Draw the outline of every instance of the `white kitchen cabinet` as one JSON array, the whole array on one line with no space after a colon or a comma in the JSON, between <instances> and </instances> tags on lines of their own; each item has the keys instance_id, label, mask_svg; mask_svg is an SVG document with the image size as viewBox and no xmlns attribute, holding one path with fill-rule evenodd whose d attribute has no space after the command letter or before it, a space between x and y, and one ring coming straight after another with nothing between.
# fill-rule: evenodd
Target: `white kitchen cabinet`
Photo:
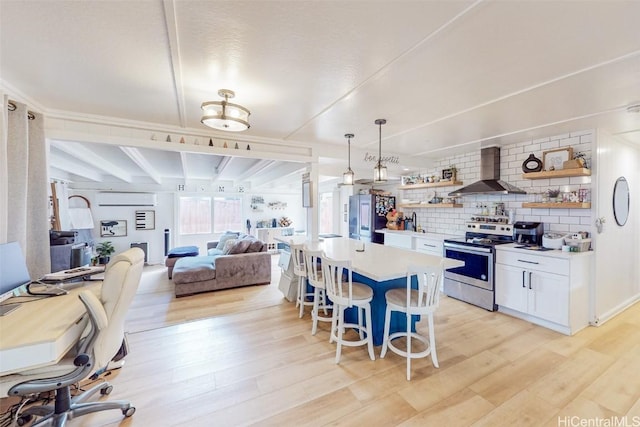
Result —
<instances>
[{"instance_id":1,"label":"white kitchen cabinet","mask_svg":"<svg viewBox=\"0 0 640 427\"><path fill-rule=\"evenodd\" d=\"M528 294L525 281L526 271L519 267L510 266L496 263L495 270L495 294L496 304L500 307L504 307L519 311L524 313L528 312Z\"/></svg>"},{"instance_id":2,"label":"white kitchen cabinet","mask_svg":"<svg viewBox=\"0 0 640 427\"><path fill-rule=\"evenodd\" d=\"M529 268L525 269L508 265L496 264L496 304L508 308L532 315L551 322L568 325L568 297L569 289L568 276L544 272Z\"/></svg>"},{"instance_id":3,"label":"white kitchen cabinet","mask_svg":"<svg viewBox=\"0 0 640 427\"><path fill-rule=\"evenodd\" d=\"M385 233L384 240L384 244L390 246L406 249L413 249L412 245L413 238L410 234L392 233Z\"/></svg>"},{"instance_id":4,"label":"white kitchen cabinet","mask_svg":"<svg viewBox=\"0 0 640 427\"><path fill-rule=\"evenodd\" d=\"M414 249L417 251L430 254L432 255L443 256L443 239L424 237L414 237Z\"/></svg>"},{"instance_id":5,"label":"white kitchen cabinet","mask_svg":"<svg viewBox=\"0 0 640 427\"><path fill-rule=\"evenodd\" d=\"M588 256L571 257L566 255L556 256L559 252L547 253L543 255L532 254L521 249L503 250L499 247L496 255L495 278L495 287L496 303L499 307L499 311L512 315L569 335L578 331L588 324L588 304L589 270Z\"/></svg>"},{"instance_id":6,"label":"white kitchen cabinet","mask_svg":"<svg viewBox=\"0 0 640 427\"><path fill-rule=\"evenodd\" d=\"M257 238L261 240L267 244L268 251L272 252L278 250L278 242L274 239L289 236L293 236L293 227L274 227L272 228L257 228Z\"/></svg>"}]
</instances>

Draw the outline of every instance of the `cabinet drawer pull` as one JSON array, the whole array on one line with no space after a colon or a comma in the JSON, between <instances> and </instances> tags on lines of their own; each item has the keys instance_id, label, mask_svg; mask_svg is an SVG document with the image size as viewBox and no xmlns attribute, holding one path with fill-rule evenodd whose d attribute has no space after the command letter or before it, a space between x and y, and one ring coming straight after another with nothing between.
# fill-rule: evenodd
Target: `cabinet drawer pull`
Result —
<instances>
[{"instance_id":1,"label":"cabinet drawer pull","mask_svg":"<svg viewBox=\"0 0 640 427\"><path fill-rule=\"evenodd\" d=\"M517 261L531 264L536 264L536 265L540 263L538 262L537 262L525 260L518 259Z\"/></svg>"},{"instance_id":2,"label":"cabinet drawer pull","mask_svg":"<svg viewBox=\"0 0 640 427\"><path fill-rule=\"evenodd\" d=\"M423 243L423 246L435 248L437 246L435 245L434 245Z\"/></svg>"}]
</instances>

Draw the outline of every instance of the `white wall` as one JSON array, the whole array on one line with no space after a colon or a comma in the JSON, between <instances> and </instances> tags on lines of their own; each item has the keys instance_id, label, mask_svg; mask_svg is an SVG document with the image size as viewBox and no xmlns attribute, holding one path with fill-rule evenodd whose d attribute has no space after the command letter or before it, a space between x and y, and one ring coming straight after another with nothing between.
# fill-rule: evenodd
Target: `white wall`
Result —
<instances>
[{"instance_id":1,"label":"white wall","mask_svg":"<svg viewBox=\"0 0 640 427\"><path fill-rule=\"evenodd\" d=\"M251 193L244 196L243 209L245 213L244 217L250 220L253 228L251 232L255 235L255 230L258 221L270 221L274 218L278 221L284 216L293 221L292 226L295 230L304 231L306 227L306 210L302 206L301 192L292 194L280 193ZM253 196L261 196L264 200L265 204L259 205L259 211L255 211L251 209L251 201ZM281 204L286 204L286 208L277 208L269 205L280 201Z\"/></svg>"},{"instance_id":2,"label":"white wall","mask_svg":"<svg viewBox=\"0 0 640 427\"><path fill-rule=\"evenodd\" d=\"M173 192L157 192L157 205L153 207L104 207L98 205L97 196L98 190L75 189L69 188L68 195L78 194L87 197L91 203L92 213L95 225L93 236L96 243L108 240L112 242L118 252L128 249L131 243L138 242L148 242L148 260L150 264L164 263L164 229L170 229L170 241L169 248L180 246L193 245L199 247L201 255L206 252L206 242L217 239L219 235L215 234L205 235L179 235L177 222L178 214L177 204L178 196L184 194ZM266 203L263 212L251 212L251 196L255 193L239 194L243 201L243 230L247 219L251 219L252 227L252 234L255 234L256 221L276 219L286 216L293 220L294 229L304 228L306 217L305 211L302 207L301 195L297 193L288 194L282 193L261 193ZM100 220L127 220L127 236L119 237L100 237ZM136 210L155 210L155 230L135 230L135 214ZM288 204L285 209L273 209L268 207L268 203L278 201ZM211 196L221 195L230 196L225 193L205 193ZM137 191L134 187L129 191Z\"/></svg>"},{"instance_id":3,"label":"white wall","mask_svg":"<svg viewBox=\"0 0 640 427\"><path fill-rule=\"evenodd\" d=\"M528 193L524 195L476 195L459 198L464 208L413 208L401 209L406 216L410 216L413 211L417 213L418 224L429 233L439 233L453 235L464 235L466 222L472 217L480 213L479 204L504 203L507 209L514 209L516 213L515 221L535 221L544 223L545 231L563 232L592 231L591 209L540 209L522 208L522 202L535 202L536 194L551 188L559 187L564 191L572 191L581 188L591 188L591 177L557 178L553 179L533 180L522 179L522 163L532 152L541 160L544 151L571 146L574 152L585 152L590 159L591 155L594 131L588 130L533 140L528 140L502 147L500 172L502 180L520 188ZM458 180L467 185L480 179L480 151L443 158L431 169L421 171L422 174L439 176L444 168L455 165L458 171ZM443 187L434 189L404 190L395 190L399 203L404 199L428 200L428 194L435 190L436 195L443 196L460 187Z\"/></svg>"}]
</instances>

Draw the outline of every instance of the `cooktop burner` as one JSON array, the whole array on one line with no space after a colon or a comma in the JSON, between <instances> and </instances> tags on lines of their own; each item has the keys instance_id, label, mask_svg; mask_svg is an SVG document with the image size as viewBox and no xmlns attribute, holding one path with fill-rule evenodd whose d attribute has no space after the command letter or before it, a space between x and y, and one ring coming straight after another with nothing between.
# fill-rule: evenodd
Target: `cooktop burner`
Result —
<instances>
[{"instance_id":1,"label":"cooktop burner","mask_svg":"<svg viewBox=\"0 0 640 427\"><path fill-rule=\"evenodd\" d=\"M468 240L467 241L471 243L481 244L485 245L489 245L495 242L492 239L488 238L482 238L476 237Z\"/></svg>"},{"instance_id":2,"label":"cooktop burner","mask_svg":"<svg viewBox=\"0 0 640 427\"><path fill-rule=\"evenodd\" d=\"M493 247L502 244L513 243L513 238L511 234L505 230L483 230L484 232L474 232L468 231L464 237L445 239L445 242L460 244L467 246L484 247Z\"/></svg>"}]
</instances>

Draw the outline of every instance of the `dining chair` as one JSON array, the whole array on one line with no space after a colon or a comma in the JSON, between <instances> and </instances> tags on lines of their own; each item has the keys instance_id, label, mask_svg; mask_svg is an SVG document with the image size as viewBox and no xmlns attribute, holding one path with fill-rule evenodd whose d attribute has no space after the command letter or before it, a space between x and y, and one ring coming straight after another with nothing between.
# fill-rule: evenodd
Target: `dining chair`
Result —
<instances>
[{"instance_id":1,"label":"dining chair","mask_svg":"<svg viewBox=\"0 0 640 427\"><path fill-rule=\"evenodd\" d=\"M411 359L426 357L430 355L433 365L438 368L433 315L439 304L439 283L442 277L444 260L437 266L428 266L410 265L407 270L406 279L406 288L399 288L388 290L385 294L386 305L385 322L383 337L383 343L380 357L384 358L388 349L407 359L406 372L408 381L411 376ZM393 311L405 313L406 317L406 330L389 334L391 317ZM412 315L426 315L428 326L428 338L416 332L411 332ZM405 338L406 344L405 350L400 348L393 341L399 338ZM420 342L421 350L415 350L412 346L414 340ZM417 276L417 290L412 287L412 276Z\"/></svg>"},{"instance_id":2,"label":"dining chair","mask_svg":"<svg viewBox=\"0 0 640 427\"><path fill-rule=\"evenodd\" d=\"M299 317L302 318L304 314L304 307L307 306L313 307L313 292L307 292L307 276L303 252L304 244L294 244L292 240L289 245L291 250L291 257L293 261L293 271L298 280L297 286L296 307L300 307L299 313Z\"/></svg>"},{"instance_id":3,"label":"dining chair","mask_svg":"<svg viewBox=\"0 0 640 427\"><path fill-rule=\"evenodd\" d=\"M321 260L324 256L324 252L320 250L311 250L306 248L303 250L305 267L308 282L313 288L312 330L312 335L316 335L317 329L318 321L328 322L332 322L332 316L328 316L328 309L332 308L327 304L325 286L322 274L321 264ZM324 317L319 314L319 309L323 309Z\"/></svg>"},{"instance_id":4,"label":"dining chair","mask_svg":"<svg viewBox=\"0 0 640 427\"><path fill-rule=\"evenodd\" d=\"M352 280L351 262L335 260L324 256L322 263L323 275L327 296L333 304L331 335L330 341L334 341L337 343L335 363L340 363L342 345L353 347L367 344L370 360L375 360L373 345L373 337L371 331L372 320L371 311L371 302L373 298L373 290L367 285ZM345 310L356 306L358 320L358 324L345 322ZM359 336L359 340L351 340L344 337L348 328L357 329ZM363 323L363 313L365 318Z\"/></svg>"}]
</instances>

